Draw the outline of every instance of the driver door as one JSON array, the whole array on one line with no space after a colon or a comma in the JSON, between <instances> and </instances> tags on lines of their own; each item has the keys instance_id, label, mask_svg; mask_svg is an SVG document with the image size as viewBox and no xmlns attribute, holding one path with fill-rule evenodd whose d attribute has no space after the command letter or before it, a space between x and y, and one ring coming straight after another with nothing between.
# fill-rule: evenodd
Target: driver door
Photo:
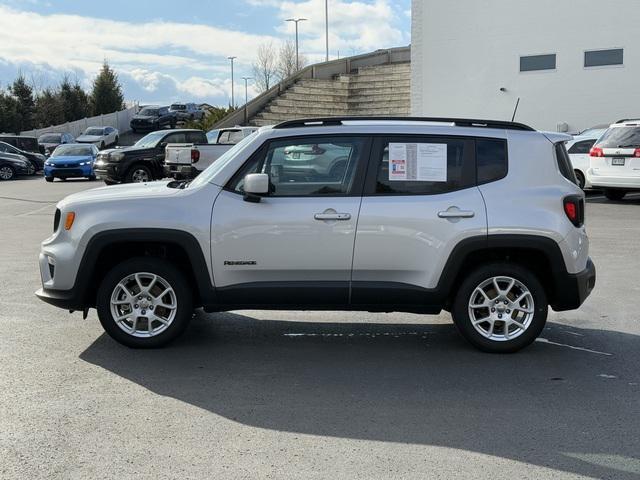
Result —
<instances>
[{"instance_id":1,"label":"driver door","mask_svg":"<svg viewBox=\"0 0 640 480\"><path fill-rule=\"evenodd\" d=\"M216 290L221 304L244 306L323 306L334 307L348 304L353 250L365 170L371 144L367 137L349 137L333 136L275 140L268 143L245 164L216 199L212 215L211 246ZM243 178L250 173L269 173L271 192L257 203L244 200Z\"/></svg>"}]
</instances>

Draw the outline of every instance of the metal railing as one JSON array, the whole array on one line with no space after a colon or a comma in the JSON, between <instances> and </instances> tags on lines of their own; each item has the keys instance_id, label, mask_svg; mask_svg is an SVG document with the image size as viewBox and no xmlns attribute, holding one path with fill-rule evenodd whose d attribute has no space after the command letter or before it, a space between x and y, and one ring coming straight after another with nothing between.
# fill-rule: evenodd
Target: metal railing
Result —
<instances>
[{"instance_id":1,"label":"metal railing","mask_svg":"<svg viewBox=\"0 0 640 480\"><path fill-rule=\"evenodd\" d=\"M245 108L246 110L246 118L251 119L257 114L270 102L300 80L309 79L323 79L330 80L341 74L350 74L361 68L388 64L409 62L411 58L411 46L378 50L365 54L338 59L307 66L288 78L283 80L225 117L215 124L213 128L224 128L245 124Z\"/></svg>"}]
</instances>

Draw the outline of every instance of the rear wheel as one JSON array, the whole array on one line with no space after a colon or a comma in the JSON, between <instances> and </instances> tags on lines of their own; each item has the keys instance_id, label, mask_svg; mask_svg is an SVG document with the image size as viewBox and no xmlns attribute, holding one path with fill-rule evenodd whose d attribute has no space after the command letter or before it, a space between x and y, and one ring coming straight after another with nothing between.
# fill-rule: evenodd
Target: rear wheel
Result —
<instances>
[{"instance_id":1,"label":"rear wheel","mask_svg":"<svg viewBox=\"0 0 640 480\"><path fill-rule=\"evenodd\" d=\"M535 275L526 269L517 265L502 263L496 263L480 267L467 276L457 292L452 310L452 314L455 325L465 339L481 350L494 353L508 353L517 351L531 344L542 331L546 322L548 307L545 291Z\"/></svg>"},{"instance_id":2,"label":"rear wheel","mask_svg":"<svg viewBox=\"0 0 640 480\"><path fill-rule=\"evenodd\" d=\"M193 315L193 300L186 276L171 263L159 258L149 257L142 257L128 260L114 267L104 278L97 293L97 309L100 322L107 333L118 342L133 348L156 348L167 344L183 333Z\"/></svg>"},{"instance_id":3,"label":"rear wheel","mask_svg":"<svg viewBox=\"0 0 640 480\"><path fill-rule=\"evenodd\" d=\"M126 183L144 183L153 180L151 172L147 167L143 165L138 164L131 167L127 173L126 178Z\"/></svg>"},{"instance_id":4,"label":"rear wheel","mask_svg":"<svg viewBox=\"0 0 640 480\"><path fill-rule=\"evenodd\" d=\"M623 199L627 193L627 190L607 189L604 192L605 197L610 200L617 201L619 201Z\"/></svg>"},{"instance_id":5,"label":"rear wheel","mask_svg":"<svg viewBox=\"0 0 640 480\"><path fill-rule=\"evenodd\" d=\"M585 178L584 174L580 171L579 170L575 170L575 175L578 182L578 186L583 190L585 189Z\"/></svg>"},{"instance_id":6,"label":"rear wheel","mask_svg":"<svg viewBox=\"0 0 640 480\"><path fill-rule=\"evenodd\" d=\"M3 165L5 166L0 166L0 180L10 180L14 178L15 176L15 171L12 167L8 165Z\"/></svg>"}]
</instances>

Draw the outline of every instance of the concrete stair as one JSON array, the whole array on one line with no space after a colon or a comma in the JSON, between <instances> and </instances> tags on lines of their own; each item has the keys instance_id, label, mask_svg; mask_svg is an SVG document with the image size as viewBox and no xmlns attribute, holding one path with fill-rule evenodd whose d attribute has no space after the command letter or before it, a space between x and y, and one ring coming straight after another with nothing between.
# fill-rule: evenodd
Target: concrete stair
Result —
<instances>
[{"instance_id":1,"label":"concrete stair","mask_svg":"<svg viewBox=\"0 0 640 480\"><path fill-rule=\"evenodd\" d=\"M390 116L408 116L410 111L410 63L399 63L360 68L356 73L339 76L333 80L304 79L297 82L265 106L265 108L253 117L249 123L258 126L269 125L297 118L327 116L356 116L367 115Z\"/></svg>"}]
</instances>

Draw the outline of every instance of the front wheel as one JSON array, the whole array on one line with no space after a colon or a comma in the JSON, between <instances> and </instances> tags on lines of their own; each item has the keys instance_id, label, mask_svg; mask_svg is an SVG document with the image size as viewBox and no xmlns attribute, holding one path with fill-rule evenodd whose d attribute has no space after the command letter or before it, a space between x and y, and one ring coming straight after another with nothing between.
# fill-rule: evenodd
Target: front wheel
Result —
<instances>
[{"instance_id":1,"label":"front wheel","mask_svg":"<svg viewBox=\"0 0 640 480\"><path fill-rule=\"evenodd\" d=\"M45 181L48 182L52 182L54 181L54 177L45 177Z\"/></svg>"},{"instance_id":2,"label":"front wheel","mask_svg":"<svg viewBox=\"0 0 640 480\"><path fill-rule=\"evenodd\" d=\"M187 279L181 271L168 261L154 257L140 257L128 260L114 267L104 278L97 293L97 309L100 322L107 333L118 342L133 348L155 348L163 346L172 341L184 332L193 314L193 300Z\"/></svg>"},{"instance_id":3,"label":"front wheel","mask_svg":"<svg viewBox=\"0 0 640 480\"><path fill-rule=\"evenodd\" d=\"M456 295L452 310L452 314L455 325L464 338L480 350L493 353L509 353L517 351L531 344L541 334L546 322L548 307L545 291L536 276L528 270L517 265L502 263L495 263L478 268L465 278Z\"/></svg>"},{"instance_id":4,"label":"front wheel","mask_svg":"<svg viewBox=\"0 0 640 480\"><path fill-rule=\"evenodd\" d=\"M153 180L151 172L146 166L142 165L135 165L131 167L127 173L125 181L128 183L145 183Z\"/></svg>"},{"instance_id":5,"label":"front wheel","mask_svg":"<svg viewBox=\"0 0 640 480\"><path fill-rule=\"evenodd\" d=\"M627 191L623 190L611 189L606 189L604 192L605 197L609 200L616 201L620 201L626 196L627 192Z\"/></svg>"}]
</instances>

